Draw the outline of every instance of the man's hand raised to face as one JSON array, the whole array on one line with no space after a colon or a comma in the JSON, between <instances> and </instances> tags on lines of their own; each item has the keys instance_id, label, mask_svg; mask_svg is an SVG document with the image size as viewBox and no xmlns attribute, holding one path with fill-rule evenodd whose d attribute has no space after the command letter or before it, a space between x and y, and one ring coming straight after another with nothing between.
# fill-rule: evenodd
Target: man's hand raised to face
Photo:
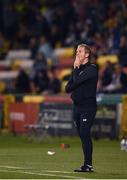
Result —
<instances>
[{"instance_id":1,"label":"man's hand raised to face","mask_svg":"<svg viewBox=\"0 0 127 180\"><path fill-rule=\"evenodd\" d=\"M77 66L78 69L81 63L78 55L77 54L74 62L74 70Z\"/></svg>"}]
</instances>

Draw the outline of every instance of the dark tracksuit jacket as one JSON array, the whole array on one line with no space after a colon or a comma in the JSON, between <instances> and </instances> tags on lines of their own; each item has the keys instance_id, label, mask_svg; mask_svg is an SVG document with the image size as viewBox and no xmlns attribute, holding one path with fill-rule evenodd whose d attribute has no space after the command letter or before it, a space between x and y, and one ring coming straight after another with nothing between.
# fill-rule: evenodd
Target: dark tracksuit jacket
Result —
<instances>
[{"instance_id":1,"label":"dark tracksuit jacket","mask_svg":"<svg viewBox=\"0 0 127 180\"><path fill-rule=\"evenodd\" d=\"M76 125L79 135L81 139L83 148L84 156L84 165L89 164L93 165L92 164L92 143L90 134L90 130L94 120L96 112L96 91L98 76L97 68L96 65L92 64L90 64L89 62L85 64L80 66L79 68L74 69L70 78L65 88L65 89L67 93L71 93L71 97L73 101L74 107L74 121Z\"/></svg>"}]
</instances>

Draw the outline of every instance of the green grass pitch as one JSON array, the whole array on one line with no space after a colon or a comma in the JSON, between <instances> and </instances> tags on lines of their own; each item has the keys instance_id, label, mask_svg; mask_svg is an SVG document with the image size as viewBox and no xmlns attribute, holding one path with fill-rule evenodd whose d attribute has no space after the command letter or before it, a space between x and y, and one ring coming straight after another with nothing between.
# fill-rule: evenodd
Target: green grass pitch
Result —
<instances>
[{"instance_id":1,"label":"green grass pitch","mask_svg":"<svg viewBox=\"0 0 127 180\"><path fill-rule=\"evenodd\" d=\"M95 171L94 173L75 173L72 171L82 165L82 157L83 157L79 138L75 137L53 138L49 140L45 139L44 141L38 141L40 140L33 141L29 138L19 136L5 135L0 135L0 179L8 179L6 178L12 179L16 178L17 179L73 179L100 179L110 178L117 179L127 178L127 152L120 151L119 141L113 141L104 139L102 140L93 140L94 146L93 159L93 163ZM62 143L66 143L70 145L70 147L65 149L61 149L60 144ZM51 156L47 154L47 150L51 150L55 151L55 155Z\"/></svg>"}]
</instances>

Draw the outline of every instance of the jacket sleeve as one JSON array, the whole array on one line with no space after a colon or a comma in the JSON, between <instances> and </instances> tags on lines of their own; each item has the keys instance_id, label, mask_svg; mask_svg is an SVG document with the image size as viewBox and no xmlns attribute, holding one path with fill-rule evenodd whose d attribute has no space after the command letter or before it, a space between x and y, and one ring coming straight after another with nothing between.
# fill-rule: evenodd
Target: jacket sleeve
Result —
<instances>
[{"instance_id":1,"label":"jacket sleeve","mask_svg":"<svg viewBox=\"0 0 127 180\"><path fill-rule=\"evenodd\" d=\"M66 91L67 93L71 92L76 89L84 82L87 80L88 80L94 77L94 75L95 77L97 72L96 67L93 67L91 66L89 67L83 71L79 73L77 69L75 71L74 69L73 75L73 79L71 76L71 79L68 83L66 87Z\"/></svg>"},{"instance_id":2,"label":"jacket sleeve","mask_svg":"<svg viewBox=\"0 0 127 180\"><path fill-rule=\"evenodd\" d=\"M71 76L65 88L65 91L68 93L72 92L74 90L73 87L74 82L76 79L79 73L80 72L78 68L74 69L73 70Z\"/></svg>"},{"instance_id":3,"label":"jacket sleeve","mask_svg":"<svg viewBox=\"0 0 127 180\"><path fill-rule=\"evenodd\" d=\"M71 91L71 87L73 84L73 80L72 76L71 76L66 86L65 87L65 91L68 93L72 92Z\"/></svg>"}]
</instances>

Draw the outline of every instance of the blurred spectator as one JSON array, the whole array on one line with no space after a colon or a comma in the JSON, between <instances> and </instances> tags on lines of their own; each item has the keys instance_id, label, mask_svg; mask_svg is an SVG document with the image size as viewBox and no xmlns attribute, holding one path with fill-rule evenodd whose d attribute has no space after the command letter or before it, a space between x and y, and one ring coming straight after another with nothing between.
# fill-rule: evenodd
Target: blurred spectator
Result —
<instances>
[{"instance_id":1,"label":"blurred spectator","mask_svg":"<svg viewBox=\"0 0 127 180\"><path fill-rule=\"evenodd\" d=\"M56 94L60 93L61 89L61 83L57 76L58 76L57 73L57 69L53 67L48 71L49 84L48 82L48 94Z\"/></svg>"},{"instance_id":2,"label":"blurred spectator","mask_svg":"<svg viewBox=\"0 0 127 180\"><path fill-rule=\"evenodd\" d=\"M4 59L7 52L8 52L10 44L9 43L5 38L2 32L0 32L0 59Z\"/></svg>"},{"instance_id":3,"label":"blurred spectator","mask_svg":"<svg viewBox=\"0 0 127 180\"><path fill-rule=\"evenodd\" d=\"M28 28L22 23L20 23L18 29L17 33L16 34L16 38L17 48L20 49L24 49L29 48L27 46L29 42L30 36L30 34Z\"/></svg>"},{"instance_id":4,"label":"blurred spectator","mask_svg":"<svg viewBox=\"0 0 127 180\"><path fill-rule=\"evenodd\" d=\"M119 64L115 64L114 67L114 72L112 76L112 81L107 86L103 86L103 92L108 93L123 93L124 90L124 92L126 91L125 87L125 83L127 83L127 76L125 80L125 74L122 73L122 69L120 65Z\"/></svg>"},{"instance_id":5,"label":"blurred spectator","mask_svg":"<svg viewBox=\"0 0 127 180\"><path fill-rule=\"evenodd\" d=\"M4 45L4 38L2 33L0 31L0 49L2 49Z\"/></svg>"},{"instance_id":6,"label":"blurred spectator","mask_svg":"<svg viewBox=\"0 0 127 180\"><path fill-rule=\"evenodd\" d=\"M73 22L74 23L76 23L76 20L77 16L75 14L75 10L71 1L66 0L62 1L58 0L54 7L54 12L52 20L52 23L57 25L59 27L59 31L61 38L61 43L63 47L66 36L68 32L68 28L69 24Z\"/></svg>"},{"instance_id":7,"label":"blurred spectator","mask_svg":"<svg viewBox=\"0 0 127 180\"><path fill-rule=\"evenodd\" d=\"M46 71L42 70L38 70L40 71L37 71L35 75L31 81L30 84L31 92L37 94L35 93L39 94L37 93L42 93L47 90L48 90L48 87L49 79L47 75Z\"/></svg>"},{"instance_id":8,"label":"blurred spectator","mask_svg":"<svg viewBox=\"0 0 127 180\"><path fill-rule=\"evenodd\" d=\"M126 67L124 68L122 68L121 78L122 86L122 91L123 93L127 93L127 71Z\"/></svg>"},{"instance_id":9,"label":"blurred spectator","mask_svg":"<svg viewBox=\"0 0 127 180\"><path fill-rule=\"evenodd\" d=\"M61 38L59 26L54 24L54 25L51 26L50 39L52 47L55 48L58 46L59 48L61 45Z\"/></svg>"},{"instance_id":10,"label":"blurred spectator","mask_svg":"<svg viewBox=\"0 0 127 180\"><path fill-rule=\"evenodd\" d=\"M4 43L4 38L2 33L0 31L0 59L4 58L3 57L3 53Z\"/></svg>"},{"instance_id":11,"label":"blurred spectator","mask_svg":"<svg viewBox=\"0 0 127 180\"><path fill-rule=\"evenodd\" d=\"M50 30L49 25L46 19L42 14L38 13L36 15L36 20L34 28L35 35L38 39L41 35L43 35L47 37L49 37L50 33L49 35Z\"/></svg>"},{"instance_id":12,"label":"blurred spectator","mask_svg":"<svg viewBox=\"0 0 127 180\"><path fill-rule=\"evenodd\" d=\"M123 66L127 66L127 36L123 35L125 36L121 36L120 40L119 49L119 54L118 55L120 64Z\"/></svg>"},{"instance_id":13,"label":"blurred spectator","mask_svg":"<svg viewBox=\"0 0 127 180\"><path fill-rule=\"evenodd\" d=\"M46 37L45 36L41 36L40 38L40 42L39 46L38 51L39 52L44 54L47 60L51 60L51 64L54 66L57 65L58 62L56 61L58 60L55 54L54 53L54 52L49 42L48 42Z\"/></svg>"},{"instance_id":14,"label":"blurred spectator","mask_svg":"<svg viewBox=\"0 0 127 180\"><path fill-rule=\"evenodd\" d=\"M107 53L107 49L105 40L104 35L106 34L102 33L104 34L100 33L96 33L94 36L95 43L94 41L95 45L94 45L96 49L96 51L98 55L105 54Z\"/></svg>"},{"instance_id":15,"label":"blurred spectator","mask_svg":"<svg viewBox=\"0 0 127 180\"><path fill-rule=\"evenodd\" d=\"M65 40L65 45L68 46L73 46L71 45L75 43L73 42L77 40L76 35L76 29L75 24L71 23L70 22L68 29L70 31L67 32L67 36Z\"/></svg>"},{"instance_id":16,"label":"blurred spectator","mask_svg":"<svg viewBox=\"0 0 127 180\"><path fill-rule=\"evenodd\" d=\"M3 9L3 21L4 29L3 27L4 31L4 34L8 39L13 40L14 37L17 29L16 25L17 27L18 17L19 17L17 12L16 11L14 6L13 3L9 3L5 1L3 4L4 4Z\"/></svg>"},{"instance_id":17,"label":"blurred spectator","mask_svg":"<svg viewBox=\"0 0 127 180\"><path fill-rule=\"evenodd\" d=\"M16 79L15 87L16 89L16 93L26 93L30 92L30 84L29 77L26 72L22 69L20 69L18 75Z\"/></svg>"},{"instance_id":18,"label":"blurred spectator","mask_svg":"<svg viewBox=\"0 0 127 180\"><path fill-rule=\"evenodd\" d=\"M37 41L35 37L32 37L29 42L28 48L31 52L31 57L30 58L34 60L35 59L38 47L37 46Z\"/></svg>"},{"instance_id":19,"label":"blurred spectator","mask_svg":"<svg viewBox=\"0 0 127 180\"><path fill-rule=\"evenodd\" d=\"M113 67L111 63L109 62L111 61L106 61L104 65L99 69L98 88L97 87L98 91L98 92L102 92L103 91L103 87L108 86L111 82L112 81Z\"/></svg>"},{"instance_id":20,"label":"blurred spectator","mask_svg":"<svg viewBox=\"0 0 127 180\"><path fill-rule=\"evenodd\" d=\"M44 70L46 71L47 69L47 61L45 57L44 53L42 53L38 52L36 55L35 62L34 60L33 66L33 70L32 74L34 77L34 73L35 75L37 71Z\"/></svg>"}]
</instances>

